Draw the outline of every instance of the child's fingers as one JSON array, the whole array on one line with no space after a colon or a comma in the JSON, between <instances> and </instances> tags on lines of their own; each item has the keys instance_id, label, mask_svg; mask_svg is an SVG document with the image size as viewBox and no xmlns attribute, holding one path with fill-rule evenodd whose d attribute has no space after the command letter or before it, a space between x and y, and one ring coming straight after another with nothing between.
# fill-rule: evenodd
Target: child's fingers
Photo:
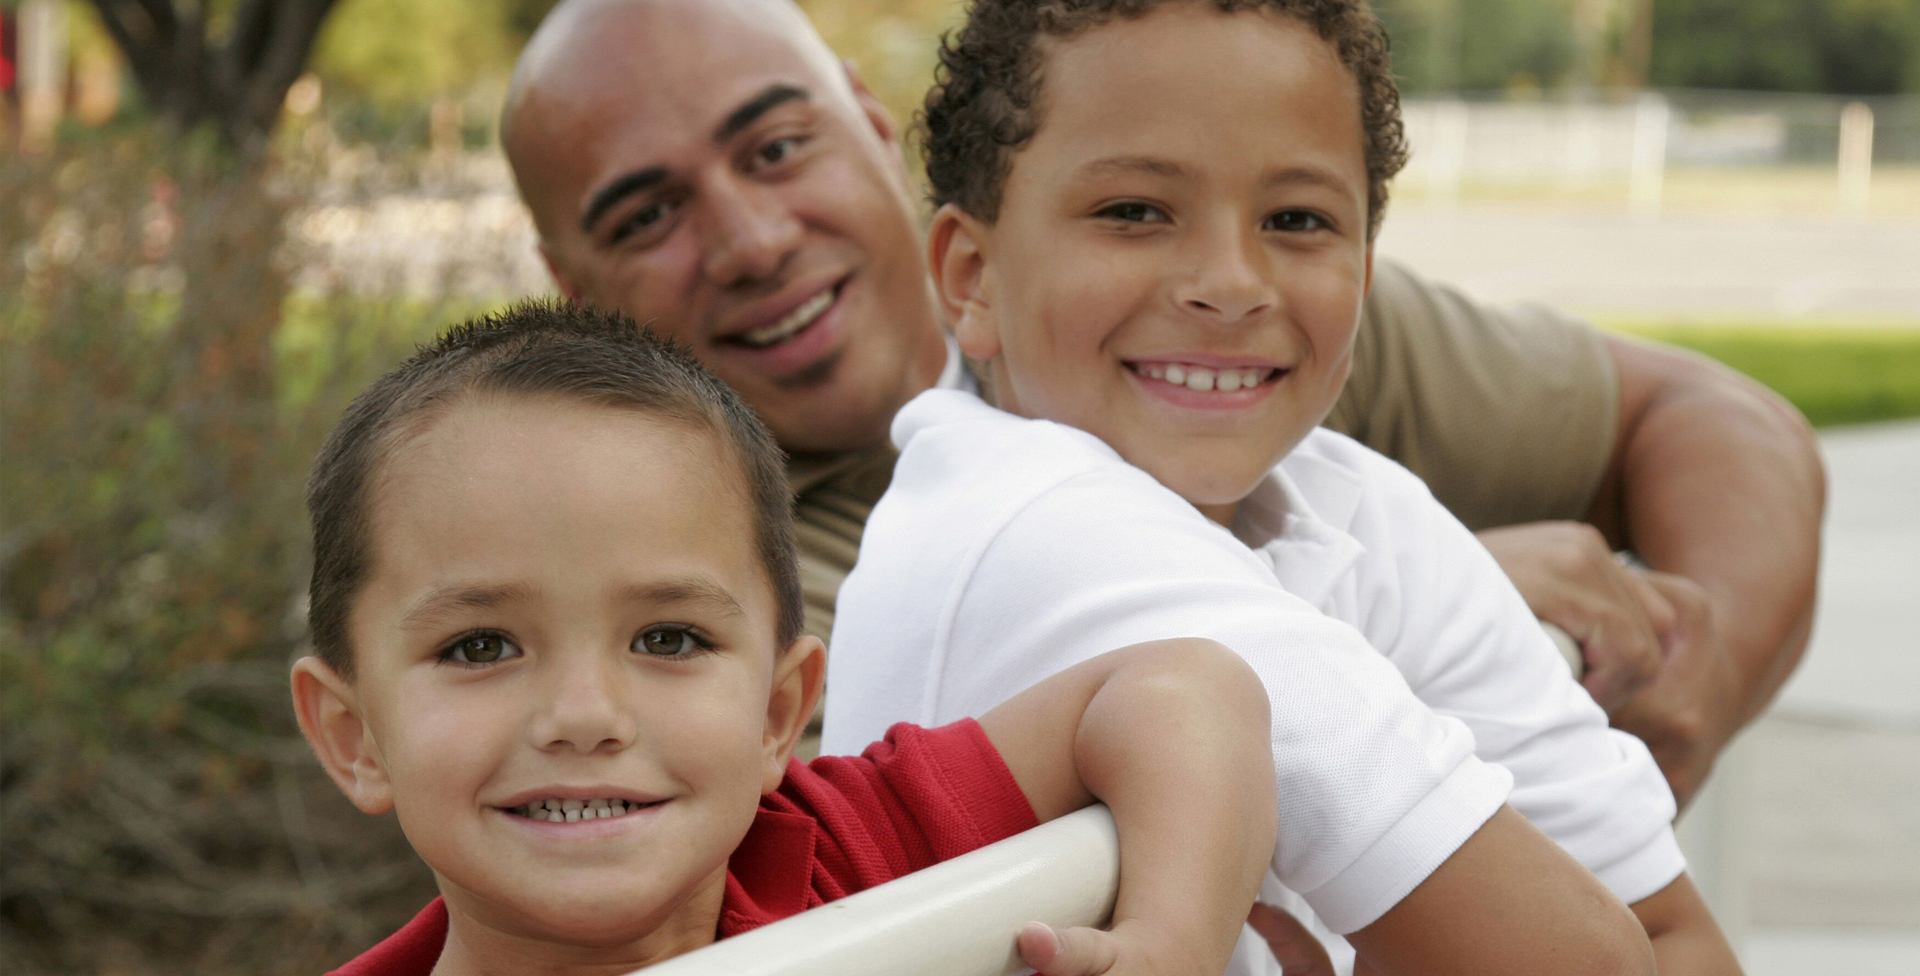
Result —
<instances>
[{"instance_id":1,"label":"child's fingers","mask_svg":"<svg viewBox=\"0 0 1920 976\"><path fill-rule=\"evenodd\" d=\"M1325 949L1306 927L1289 913L1257 901L1248 915L1248 923L1266 942L1281 967L1283 976L1334 976L1334 970Z\"/></svg>"},{"instance_id":2,"label":"child's fingers","mask_svg":"<svg viewBox=\"0 0 1920 976\"><path fill-rule=\"evenodd\" d=\"M1117 957L1117 950L1112 934L1095 929L1082 927L1055 929L1039 922L1029 922L1017 936L1017 945L1023 962L1043 976L1099 976L1113 967Z\"/></svg>"}]
</instances>

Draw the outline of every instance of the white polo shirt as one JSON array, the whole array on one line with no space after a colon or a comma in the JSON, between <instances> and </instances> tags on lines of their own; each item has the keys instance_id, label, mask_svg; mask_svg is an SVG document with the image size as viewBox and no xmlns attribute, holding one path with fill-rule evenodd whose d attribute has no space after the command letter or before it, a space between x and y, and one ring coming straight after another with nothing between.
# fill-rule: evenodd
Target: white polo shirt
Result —
<instances>
[{"instance_id":1,"label":"white polo shirt","mask_svg":"<svg viewBox=\"0 0 1920 976\"><path fill-rule=\"evenodd\" d=\"M1234 649L1255 668L1270 696L1280 815L1272 873L1337 933L1364 927L1405 896L1507 800L1628 902L1638 901L1670 883L1685 867L1670 829L1674 801L1652 757L1636 738L1607 728L1605 715L1576 683L1499 565L1411 473L1342 435L1317 429L1243 503L1231 533L1083 430L1004 414L966 391L932 390L911 401L895 418L892 437L902 451L890 488L868 521L855 568L840 592L830 654L823 751L846 753L877 739L894 720L934 725L981 713L1051 674L1120 646L1162 638L1205 637Z\"/></svg>"}]
</instances>

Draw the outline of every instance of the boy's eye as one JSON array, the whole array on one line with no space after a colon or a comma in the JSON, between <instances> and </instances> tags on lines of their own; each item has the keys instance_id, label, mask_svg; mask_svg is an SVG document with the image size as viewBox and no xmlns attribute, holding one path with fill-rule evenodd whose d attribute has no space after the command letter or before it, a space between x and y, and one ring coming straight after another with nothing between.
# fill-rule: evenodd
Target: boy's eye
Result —
<instances>
[{"instance_id":1,"label":"boy's eye","mask_svg":"<svg viewBox=\"0 0 1920 976\"><path fill-rule=\"evenodd\" d=\"M497 632L487 631L473 633L457 638L442 651L440 659L447 662L468 665L492 664L519 656L522 651L508 637Z\"/></svg>"},{"instance_id":2,"label":"boy's eye","mask_svg":"<svg viewBox=\"0 0 1920 976\"><path fill-rule=\"evenodd\" d=\"M634 641L633 650L659 658L677 658L688 657L711 648L711 643L700 637L692 628L679 625L662 625L643 631Z\"/></svg>"},{"instance_id":3,"label":"boy's eye","mask_svg":"<svg viewBox=\"0 0 1920 976\"><path fill-rule=\"evenodd\" d=\"M1284 210L1268 217L1265 229L1291 233L1298 233L1330 228L1330 223L1317 213L1305 210Z\"/></svg>"},{"instance_id":4,"label":"boy's eye","mask_svg":"<svg viewBox=\"0 0 1920 976\"><path fill-rule=\"evenodd\" d=\"M1096 212L1096 217L1130 223L1159 223L1168 221L1167 216L1159 208L1147 203L1135 201L1130 201L1108 205Z\"/></svg>"}]
</instances>

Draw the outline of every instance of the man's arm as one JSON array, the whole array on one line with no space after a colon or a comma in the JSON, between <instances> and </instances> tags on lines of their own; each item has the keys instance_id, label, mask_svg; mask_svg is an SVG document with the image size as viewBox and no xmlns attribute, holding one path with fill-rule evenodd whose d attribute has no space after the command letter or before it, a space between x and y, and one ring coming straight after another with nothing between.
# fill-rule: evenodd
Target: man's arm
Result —
<instances>
[{"instance_id":1,"label":"man's arm","mask_svg":"<svg viewBox=\"0 0 1920 976\"><path fill-rule=\"evenodd\" d=\"M1253 670L1224 647L1206 640L1170 640L1124 648L1065 670L989 711L979 721L1042 821L1053 820L1098 798L1110 807L1119 833L1122 879L1110 930L1074 929L1054 931L1036 923L1020 936L1024 960L1048 975L1134 971L1205 974L1224 970L1271 853L1276 819L1267 699Z\"/></svg>"},{"instance_id":2,"label":"man's arm","mask_svg":"<svg viewBox=\"0 0 1920 976\"><path fill-rule=\"evenodd\" d=\"M1643 576L1672 609L1672 622L1662 633L1667 662L1657 678L1614 713L1615 723L1648 741L1683 804L1705 777L1718 751L1738 729L1762 711L1795 668L1810 635L1825 492L1824 470L1810 426L1792 406L1757 383L1700 355L1612 335L1607 339L1620 376L1620 423L1611 464L1588 517L1614 547L1632 550L1660 575ZM1724 655L1724 665L1694 658Z\"/></svg>"},{"instance_id":3,"label":"man's arm","mask_svg":"<svg viewBox=\"0 0 1920 976\"><path fill-rule=\"evenodd\" d=\"M1590 670L1584 683L1621 727L1647 739L1683 804L1696 788L1727 738L1762 709L1796 664L1809 630L1825 479L1810 431L1794 409L1757 384L1710 360L1664 346L1605 335L1578 320L1538 307L1493 308L1381 260L1355 347L1354 378L1327 423L1415 470L1454 513L1478 532L1539 617L1562 626L1581 644ZM1611 557L1614 547L1631 547L1663 578L1626 570Z\"/></svg>"}]
</instances>

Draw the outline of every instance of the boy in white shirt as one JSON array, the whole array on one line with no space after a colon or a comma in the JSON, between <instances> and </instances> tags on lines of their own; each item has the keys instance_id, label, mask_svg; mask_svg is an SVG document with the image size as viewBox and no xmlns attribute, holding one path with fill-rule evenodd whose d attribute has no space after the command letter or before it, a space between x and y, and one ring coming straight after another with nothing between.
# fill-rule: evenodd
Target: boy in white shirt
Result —
<instances>
[{"instance_id":1,"label":"boy in white shirt","mask_svg":"<svg viewBox=\"0 0 1920 976\"><path fill-rule=\"evenodd\" d=\"M1389 179L1405 158L1383 32L1361 1L978 0L943 52L941 81L927 98L925 145L937 212L928 243L937 292L967 356L987 364L998 411L964 392L933 390L910 403L893 424L902 455L841 596L830 661L826 751L866 741L896 718L929 724L984 709L1047 675L1113 647L1161 637L1208 636L1242 653L1270 695L1281 817L1273 876L1383 971L1527 971L1529 878L1506 801L1596 875L1646 926L1663 972L1735 972L1738 965L1692 886L1671 833L1672 795L1642 743L1607 728L1604 714L1575 683L1497 564L1409 473L1344 437L1317 429L1343 385ZM1512 937L1491 945L1420 919L1440 899L1501 920ZM1511 870L1464 884L1445 866L1488 851Z\"/></svg>"}]
</instances>

